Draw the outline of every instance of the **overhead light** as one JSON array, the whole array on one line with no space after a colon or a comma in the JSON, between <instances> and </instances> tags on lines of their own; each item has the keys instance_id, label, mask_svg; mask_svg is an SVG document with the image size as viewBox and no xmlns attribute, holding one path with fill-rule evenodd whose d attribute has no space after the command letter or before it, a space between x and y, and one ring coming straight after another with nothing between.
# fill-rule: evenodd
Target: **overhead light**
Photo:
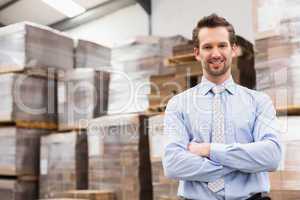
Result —
<instances>
[{"instance_id":1,"label":"overhead light","mask_svg":"<svg viewBox=\"0 0 300 200\"><path fill-rule=\"evenodd\" d=\"M57 10L68 17L71 18L80 14L86 11L86 9L76 3L72 0L42 0L50 6Z\"/></svg>"}]
</instances>

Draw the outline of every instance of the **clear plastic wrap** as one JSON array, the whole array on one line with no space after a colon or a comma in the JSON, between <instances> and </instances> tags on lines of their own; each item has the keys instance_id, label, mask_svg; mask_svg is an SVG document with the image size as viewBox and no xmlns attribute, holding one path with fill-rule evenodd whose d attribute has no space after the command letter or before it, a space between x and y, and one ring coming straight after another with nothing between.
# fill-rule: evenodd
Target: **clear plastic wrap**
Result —
<instances>
[{"instance_id":1,"label":"clear plastic wrap","mask_svg":"<svg viewBox=\"0 0 300 200\"><path fill-rule=\"evenodd\" d=\"M176 199L177 193L179 182L178 180L172 180L165 177L163 168L162 163L163 152L167 139L163 132L163 124L164 114L153 116L149 118L149 134L150 154L152 174L153 196L153 200L159 200L163 196Z\"/></svg>"},{"instance_id":2,"label":"clear plastic wrap","mask_svg":"<svg viewBox=\"0 0 300 200\"><path fill-rule=\"evenodd\" d=\"M87 136L85 131L76 132L74 130L73 132L61 133L53 133L47 136L43 136L41 139L40 163L39 190L39 198L46 198L59 197L61 193L71 190L82 189L87 189L87 170L88 165L87 156Z\"/></svg>"},{"instance_id":3,"label":"clear plastic wrap","mask_svg":"<svg viewBox=\"0 0 300 200\"><path fill-rule=\"evenodd\" d=\"M73 50L73 39L51 28L26 22L24 23L19 23L7 26L0 29L0 71L3 72L19 71L28 68L45 68L49 67L59 69L72 69L74 65L73 59L74 55Z\"/></svg>"},{"instance_id":4,"label":"clear plastic wrap","mask_svg":"<svg viewBox=\"0 0 300 200\"><path fill-rule=\"evenodd\" d=\"M89 125L88 131L89 173L89 189L110 189L115 190L116 194L118 200L152 200L151 170L150 165L149 146L147 124L147 116L134 114L113 115L101 117L92 121Z\"/></svg>"}]
</instances>

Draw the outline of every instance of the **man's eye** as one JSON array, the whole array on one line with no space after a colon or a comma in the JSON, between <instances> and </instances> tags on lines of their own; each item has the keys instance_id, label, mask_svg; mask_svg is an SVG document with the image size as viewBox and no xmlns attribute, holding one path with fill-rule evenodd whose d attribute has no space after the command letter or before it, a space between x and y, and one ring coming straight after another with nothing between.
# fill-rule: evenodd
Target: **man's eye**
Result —
<instances>
[{"instance_id":1,"label":"man's eye","mask_svg":"<svg viewBox=\"0 0 300 200\"><path fill-rule=\"evenodd\" d=\"M228 46L224 44L225 45L221 45L218 47L222 48L226 48Z\"/></svg>"},{"instance_id":2,"label":"man's eye","mask_svg":"<svg viewBox=\"0 0 300 200\"><path fill-rule=\"evenodd\" d=\"M203 49L204 49L208 50L212 48L209 46L204 46Z\"/></svg>"}]
</instances>

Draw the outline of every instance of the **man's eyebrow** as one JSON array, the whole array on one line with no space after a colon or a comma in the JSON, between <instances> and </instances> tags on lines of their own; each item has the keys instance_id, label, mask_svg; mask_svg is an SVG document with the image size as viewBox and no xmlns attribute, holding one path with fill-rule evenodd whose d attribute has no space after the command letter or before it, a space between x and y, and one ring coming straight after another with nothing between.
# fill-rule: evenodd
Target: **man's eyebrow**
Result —
<instances>
[{"instance_id":1,"label":"man's eyebrow","mask_svg":"<svg viewBox=\"0 0 300 200\"><path fill-rule=\"evenodd\" d=\"M212 45L212 43L203 43L205 44L201 44L201 46L205 46Z\"/></svg>"}]
</instances>

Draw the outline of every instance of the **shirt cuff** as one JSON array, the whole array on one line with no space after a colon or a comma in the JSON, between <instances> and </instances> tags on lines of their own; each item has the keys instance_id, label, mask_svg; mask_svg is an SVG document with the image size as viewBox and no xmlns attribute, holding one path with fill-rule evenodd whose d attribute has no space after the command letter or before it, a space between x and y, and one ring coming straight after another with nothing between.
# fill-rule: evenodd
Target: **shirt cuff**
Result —
<instances>
[{"instance_id":1,"label":"shirt cuff","mask_svg":"<svg viewBox=\"0 0 300 200\"><path fill-rule=\"evenodd\" d=\"M215 161L213 162L221 163L222 165L222 160L226 160L225 155L226 157L226 146L225 144L217 143L211 143L210 146L210 154L209 156L210 160Z\"/></svg>"}]
</instances>

